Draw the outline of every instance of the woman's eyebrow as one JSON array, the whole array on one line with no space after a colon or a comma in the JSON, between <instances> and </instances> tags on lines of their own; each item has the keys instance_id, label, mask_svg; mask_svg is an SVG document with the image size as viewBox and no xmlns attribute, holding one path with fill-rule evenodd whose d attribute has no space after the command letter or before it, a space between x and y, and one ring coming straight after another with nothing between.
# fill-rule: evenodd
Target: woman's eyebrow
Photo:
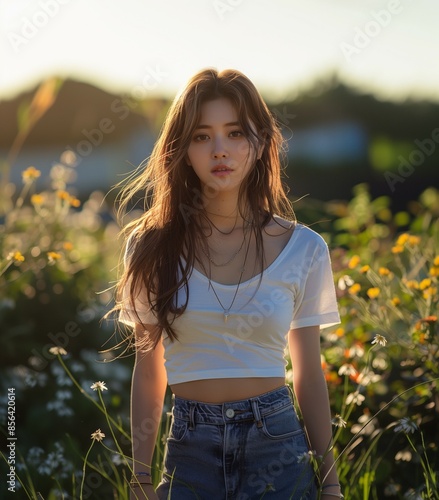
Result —
<instances>
[{"instance_id":1,"label":"woman's eyebrow","mask_svg":"<svg viewBox=\"0 0 439 500\"><path fill-rule=\"evenodd\" d=\"M201 124L196 127L196 130L201 129L211 129L212 127L208 125ZM230 122L223 125L226 127L240 125L240 123L236 121L234 122Z\"/></svg>"}]
</instances>

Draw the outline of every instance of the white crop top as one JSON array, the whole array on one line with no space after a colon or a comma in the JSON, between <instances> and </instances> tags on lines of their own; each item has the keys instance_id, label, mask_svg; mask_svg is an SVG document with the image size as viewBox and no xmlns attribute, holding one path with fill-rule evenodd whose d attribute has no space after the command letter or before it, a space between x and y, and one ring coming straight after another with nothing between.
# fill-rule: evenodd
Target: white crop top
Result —
<instances>
[{"instance_id":1,"label":"white crop top","mask_svg":"<svg viewBox=\"0 0 439 500\"><path fill-rule=\"evenodd\" d=\"M287 345L287 333L291 329L318 325L322 328L334 325L340 322L328 248L322 237L308 227L298 224L287 244L275 260L263 273L262 282L257 290L260 274L241 284L227 322L206 276L194 268L189 278L189 300L185 312L173 322L173 327L179 339L172 343L164 332L162 337L165 353L165 364L169 385L201 379L255 377L284 377L286 362L284 356ZM231 304L237 285L226 285L213 282L216 293L223 304ZM138 298L135 304L137 313L145 324L155 324L156 320L146 304ZM133 311L122 309L118 320L130 325L135 323ZM180 290L178 296L179 305L185 302L184 290Z\"/></svg>"}]
</instances>

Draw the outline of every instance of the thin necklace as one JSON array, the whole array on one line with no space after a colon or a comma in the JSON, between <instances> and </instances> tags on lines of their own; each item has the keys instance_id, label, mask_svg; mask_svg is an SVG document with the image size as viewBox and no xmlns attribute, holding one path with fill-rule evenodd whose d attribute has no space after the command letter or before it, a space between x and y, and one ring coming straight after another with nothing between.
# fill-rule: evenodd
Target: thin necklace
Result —
<instances>
[{"instance_id":1,"label":"thin necklace","mask_svg":"<svg viewBox=\"0 0 439 500\"><path fill-rule=\"evenodd\" d=\"M237 224L238 218L238 214L235 219L235 220L234 224L232 228L229 232L225 232L221 230L214 224L212 220L211 220L207 217L208 220L211 225L220 233L224 235L230 235L235 229Z\"/></svg>"},{"instance_id":2,"label":"thin necklace","mask_svg":"<svg viewBox=\"0 0 439 500\"><path fill-rule=\"evenodd\" d=\"M238 283L231 303L228 308L225 308L220 299L214 287L210 277L210 271L209 274L209 287L211 287L216 299L223 310L224 321L226 324L230 315L230 311L233 306L237 296L237 294L241 284L243 275L245 271L245 267L250 246L250 238L248 244L245 256Z\"/></svg>"},{"instance_id":3,"label":"thin necklace","mask_svg":"<svg viewBox=\"0 0 439 500\"><path fill-rule=\"evenodd\" d=\"M201 249L205 256L209 259L210 263L217 267L222 267L226 266L232 262L241 251L244 245L245 241L245 233L243 239L243 240L238 250L234 253L230 259L223 263L219 264L217 263L211 258L210 253L210 249L208 245L207 246L207 247L209 251L207 253L205 250L201 245Z\"/></svg>"}]
</instances>

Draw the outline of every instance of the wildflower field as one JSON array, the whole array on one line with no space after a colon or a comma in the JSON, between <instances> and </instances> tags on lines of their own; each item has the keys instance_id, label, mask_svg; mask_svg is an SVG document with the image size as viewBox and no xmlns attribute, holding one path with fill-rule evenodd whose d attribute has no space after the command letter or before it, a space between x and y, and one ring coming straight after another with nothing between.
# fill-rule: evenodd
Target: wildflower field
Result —
<instances>
[{"instance_id":1,"label":"wildflower field","mask_svg":"<svg viewBox=\"0 0 439 500\"><path fill-rule=\"evenodd\" d=\"M113 321L100 321L111 306L113 283L117 277L120 252L117 227L103 193L96 192L81 202L73 193L76 158L67 150L53 166L43 189L37 188L42 173L31 166L22 172L22 184L15 186L2 177L0 184L0 425L2 440L0 463L0 498L41 499L128 499L132 464L130 460L129 398L132 356L112 348L122 339ZM438 315L439 289L439 190L428 188L402 212L393 213L390 197L371 198L366 185L357 185L350 201L319 203L302 200L296 207L298 218L324 236L331 250L342 324L322 332L322 366L328 385L333 413L334 452L345 499L354 500L393 498L439 499L439 338ZM158 483L169 422L170 397L167 393L153 471L153 482ZM152 430L148 421L133 433L138 447Z\"/></svg>"}]
</instances>

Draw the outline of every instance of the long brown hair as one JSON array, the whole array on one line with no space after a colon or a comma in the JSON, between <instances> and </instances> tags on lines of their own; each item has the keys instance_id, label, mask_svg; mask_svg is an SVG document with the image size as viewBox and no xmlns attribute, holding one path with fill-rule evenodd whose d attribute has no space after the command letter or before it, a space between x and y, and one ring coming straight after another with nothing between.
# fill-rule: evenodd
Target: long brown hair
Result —
<instances>
[{"instance_id":1,"label":"long brown hair","mask_svg":"<svg viewBox=\"0 0 439 500\"><path fill-rule=\"evenodd\" d=\"M147 205L141 216L127 224L124 231L128 242L126 267L116 289L117 309L127 308L135 311L138 322L143 324L135 305L136 299L141 293L145 297L158 323L158 328L151 329L145 341L147 348L155 347L164 331L173 342L178 337L172 326L174 319L183 313L187 305L188 289L188 277L194 264L197 246L204 237L199 218L205 215L201 201L201 185L194 171L186 164L187 153L194 131L200 120L202 104L220 98L228 98L236 110L242 131L249 142L252 150L256 151L262 146L262 153L241 184L239 197L244 203L252 221L262 221L253 226L261 274L264 260L262 240L262 230L275 214L294 220L294 213L281 179L284 143L280 128L258 91L250 80L239 71L230 69L219 72L209 68L196 73L189 81L184 89L175 99L169 109L158 139L144 169L124 187L119 196L120 203L119 215L124 214L131 199L140 191ZM186 294L186 303L177 308L178 291L184 289ZM128 305L123 303L124 290L128 292Z\"/></svg>"}]
</instances>

